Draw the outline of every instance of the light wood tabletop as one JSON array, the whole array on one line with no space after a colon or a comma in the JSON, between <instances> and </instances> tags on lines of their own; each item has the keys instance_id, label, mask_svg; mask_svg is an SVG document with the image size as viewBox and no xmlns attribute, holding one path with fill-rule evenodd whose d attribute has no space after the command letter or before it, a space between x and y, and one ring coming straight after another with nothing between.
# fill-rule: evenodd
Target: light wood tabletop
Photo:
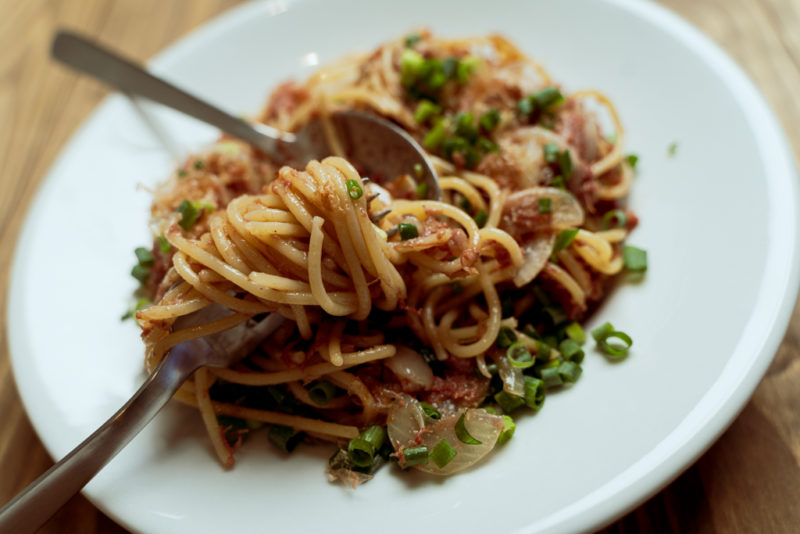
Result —
<instances>
[{"instance_id":1,"label":"light wood tabletop","mask_svg":"<svg viewBox=\"0 0 800 534\"><path fill-rule=\"evenodd\" d=\"M0 506L53 464L23 409L11 372L6 331L6 302L12 253L24 215L41 180L71 134L107 93L100 85L55 65L48 57L50 40L58 27L70 27L107 42L142 62L198 25L240 2L233 0L93 0L67 1L37 0L0 0L0 117L4 123L0 135L0 361ZM800 532L800 315L796 310L773 364L746 407L722 437L691 467L651 499L602 531L606 533L649 532ZM716 41L746 70L772 106L788 136L796 158L800 150L800 0L660 0ZM114 533L126 531L78 495L42 528L42 532Z\"/></svg>"}]
</instances>

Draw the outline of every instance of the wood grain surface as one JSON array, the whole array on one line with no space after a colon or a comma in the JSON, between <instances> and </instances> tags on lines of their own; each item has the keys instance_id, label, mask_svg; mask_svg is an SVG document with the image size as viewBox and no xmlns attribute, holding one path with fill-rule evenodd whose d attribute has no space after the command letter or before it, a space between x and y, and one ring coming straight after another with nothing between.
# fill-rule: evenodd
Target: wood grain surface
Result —
<instances>
[{"instance_id":1,"label":"wood grain surface","mask_svg":"<svg viewBox=\"0 0 800 534\"><path fill-rule=\"evenodd\" d=\"M109 43L143 61L203 22L240 2L233 0L0 0L0 119L0 303L0 504L5 503L53 463L33 430L21 404L10 370L5 316L8 279L13 250L24 215L43 176L70 135L107 93L96 83L66 71L48 59L50 41L56 28L71 27ZM605 533L670 532L728 533L765 532L800 532L800 313L796 311L774 362L753 397L726 433L692 466L665 489L621 519L601 530ZM800 0L661 0L663 4L683 16L717 42L745 68L777 113L797 157L800 147ZM43 527L42 533L110 533L127 532L78 495Z\"/></svg>"}]
</instances>

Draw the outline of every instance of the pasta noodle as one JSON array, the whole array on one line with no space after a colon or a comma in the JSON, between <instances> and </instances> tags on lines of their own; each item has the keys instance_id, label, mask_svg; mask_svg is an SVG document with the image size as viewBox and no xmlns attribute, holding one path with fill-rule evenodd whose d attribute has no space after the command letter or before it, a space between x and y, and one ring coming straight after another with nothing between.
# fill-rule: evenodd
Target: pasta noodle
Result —
<instances>
[{"instance_id":1,"label":"pasta noodle","mask_svg":"<svg viewBox=\"0 0 800 534\"><path fill-rule=\"evenodd\" d=\"M147 367L152 370L175 344L232 327L259 313L279 313L289 320L256 351L230 369L200 369L175 397L198 409L222 465L233 466L235 449L256 425L271 424L270 436L302 434L315 439L372 443L375 462L358 466L358 454L338 452L331 462L331 475L351 483L361 481L387 453L404 466L412 465L410 442L398 437L404 410L432 405L441 419L425 419L433 432L458 432L457 415L475 417L472 408L496 402L505 414L513 411L501 394L509 394L532 407L522 385L541 384L544 367L571 361L559 347L566 325L579 320L604 297L606 283L623 269L622 246L637 218L623 206L634 174L623 154L623 130L613 103L597 90L564 94L541 67L500 36L445 41L423 31L384 44L372 54L351 56L322 69L303 83L287 82L276 89L259 120L291 131L320 116L337 155L309 162L305 168L282 167L243 142L225 138L201 155L191 158L155 191L152 216L155 241L143 290L154 303L135 314L143 330ZM367 179L344 157L329 117L335 110L355 108L373 112L397 122L422 143L440 176L442 200L429 200L413 171L381 185ZM174 329L175 321L214 302L233 310L232 316L188 329ZM479 419L492 437L489 450L497 440L504 419L484 413ZM455 446L455 465L438 467L441 473L459 471L458 458L480 458ZM589 101L610 117L615 131L605 132ZM387 422L391 447L370 440ZM439 472L434 450L424 469Z\"/></svg>"}]
</instances>

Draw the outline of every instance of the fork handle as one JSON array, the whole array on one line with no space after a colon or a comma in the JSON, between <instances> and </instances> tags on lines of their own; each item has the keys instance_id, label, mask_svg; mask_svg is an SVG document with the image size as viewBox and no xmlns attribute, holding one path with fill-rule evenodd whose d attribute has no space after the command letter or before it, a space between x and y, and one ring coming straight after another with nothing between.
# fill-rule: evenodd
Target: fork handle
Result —
<instances>
[{"instance_id":1,"label":"fork handle","mask_svg":"<svg viewBox=\"0 0 800 534\"><path fill-rule=\"evenodd\" d=\"M235 137L249 142L273 157L281 157L286 144L294 141L294 135L260 124L255 125L227 113L153 75L140 66L93 42L72 32L59 31L53 41L51 53L54 58L76 70L90 75L127 94L143 97L171 108L214 126Z\"/></svg>"},{"instance_id":2,"label":"fork handle","mask_svg":"<svg viewBox=\"0 0 800 534\"><path fill-rule=\"evenodd\" d=\"M0 509L0 532L22 534L36 531L74 495L78 492L154 417L197 367L191 355L192 351L208 349L197 346L206 342L201 338L176 345L129 401L99 428L66 456Z\"/></svg>"}]
</instances>

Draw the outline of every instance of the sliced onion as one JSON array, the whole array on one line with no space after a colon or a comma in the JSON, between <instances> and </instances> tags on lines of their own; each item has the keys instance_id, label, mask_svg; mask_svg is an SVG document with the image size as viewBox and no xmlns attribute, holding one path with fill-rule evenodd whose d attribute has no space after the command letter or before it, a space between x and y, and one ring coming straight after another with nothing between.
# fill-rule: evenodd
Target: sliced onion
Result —
<instances>
[{"instance_id":1,"label":"sliced onion","mask_svg":"<svg viewBox=\"0 0 800 534\"><path fill-rule=\"evenodd\" d=\"M524 397L524 376L521 368L511 365L506 356L504 354L496 360L498 373L503 383L503 389L509 393L520 397Z\"/></svg>"},{"instance_id":2,"label":"sliced onion","mask_svg":"<svg viewBox=\"0 0 800 534\"><path fill-rule=\"evenodd\" d=\"M566 190L552 187L533 187L512 193L506 200L504 207L504 211L517 208L530 209L533 215L538 212L539 198L551 198L551 205L550 228L557 230L580 226L584 223L584 213L582 207L574 196Z\"/></svg>"},{"instance_id":3,"label":"sliced onion","mask_svg":"<svg viewBox=\"0 0 800 534\"><path fill-rule=\"evenodd\" d=\"M423 465L413 466L419 470L436 475L449 475L467 468L476 463L494 448L498 437L505 425L502 416L492 415L482 409L469 409L462 411L444 413L439 421L424 420L422 409L417 401L409 396L403 395L395 404L389 413L388 434L391 442L397 452L409 446L426 446L430 452L443 439L457 452L456 456L447 464L440 469L432 460ZM481 444L465 444L456 436L455 425L463 413L466 431Z\"/></svg>"},{"instance_id":4,"label":"sliced onion","mask_svg":"<svg viewBox=\"0 0 800 534\"><path fill-rule=\"evenodd\" d=\"M385 365L391 369L397 377L408 380L414 384L421 386L426 389L430 389L433 383L434 376L430 367L419 353L408 347L403 345L398 345L396 355L383 361Z\"/></svg>"},{"instance_id":5,"label":"sliced onion","mask_svg":"<svg viewBox=\"0 0 800 534\"><path fill-rule=\"evenodd\" d=\"M517 287L521 287L531 282L545 266L552 251L556 236L551 232L537 234L535 238L529 241L522 246L523 258L523 262L513 280Z\"/></svg>"}]
</instances>

